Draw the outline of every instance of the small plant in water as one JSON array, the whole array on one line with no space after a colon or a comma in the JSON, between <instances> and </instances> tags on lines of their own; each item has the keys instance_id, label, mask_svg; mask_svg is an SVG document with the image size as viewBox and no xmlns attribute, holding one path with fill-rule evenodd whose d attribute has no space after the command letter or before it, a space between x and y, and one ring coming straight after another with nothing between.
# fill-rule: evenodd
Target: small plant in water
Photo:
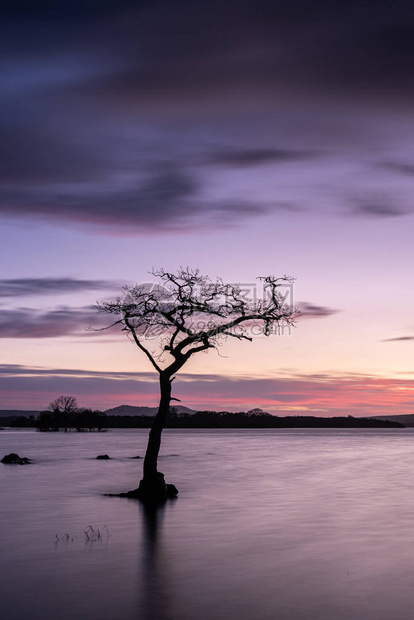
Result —
<instances>
[{"instance_id":1,"label":"small plant in water","mask_svg":"<svg viewBox=\"0 0 414 620\"><path fill-rule=\"evenodd\" d=\"M102 540L103 536L100 529L89 525L84 531L86 542L93 542ZM56 533L54 541L55 546L62 542L68 543L69 542L73 542L74 539L70 534L66 533L59 536ZM106 535L106 539L110 537L108 525L103 525L102 532L105 531Z\"/></svg>"},{"instance_id":2,"label":"small plant in water","mask_svg":"<svg viewBox=\"0 0 414 620\"><path fill-rule=\"evenodd\" d=\"M84 532L87 541L91 541L92 542L97 541L102 539L102 536L100 531L99 528L95 529L90 525L84 530ZM106 530L106 537L109 538L109 530L107 526L108 525L106 525L102 528Z\"/></svg>"},{"instance_id":3,"label":"small plant in water","mask_svg":"<svg viewBox=\"0 0 414 620\"><path fill-rule=\"evenodd\" d=\"M60 538L56 533L54 542L55 546L60 542L62 541L67 543L70 542L68 541L73 542L74 538L71 536L67 533L64 533Z\"/></svg>"}]
</instances>

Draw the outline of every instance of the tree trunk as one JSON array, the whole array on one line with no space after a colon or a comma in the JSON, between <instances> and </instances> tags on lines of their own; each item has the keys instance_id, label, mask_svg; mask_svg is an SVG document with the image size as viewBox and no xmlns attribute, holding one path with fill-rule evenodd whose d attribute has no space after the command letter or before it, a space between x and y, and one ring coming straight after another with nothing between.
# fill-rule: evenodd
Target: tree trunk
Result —
<instances>
[{"instance_id":1,"label":"tree trunk","mask_svg":"<svg viewBox=\"0 0 414 620\"><path fill-rule=\"evenodd\" d=\"M169 414L171 398L171 380L169 375L165 375L161 372L160 377L160 388L161 396L158 411L154 419L150 432L143 467L143 477L137 489L126 494L129 497L136 497L148 503L159 503L164 501L169 497L175 497L178 493L176 487L170 484L166 484L162 473L157 471L157 463L161 442L161 435Z\"/></svg>"},{"instance_id":2,"label":"tree trunk","mask_svg":"<svg viewBox=\"0 0 414 620\"><path fill-rule=\"evenodd\" d=\"M160 375L160 388L161 396L158 411L155 417L150 431L143 468L144 478L149 478L155 476L157 473L157 463L161 442L161 435L168 416L171 398L171 385L170 378Z\"/></svg>"}]
</instances>

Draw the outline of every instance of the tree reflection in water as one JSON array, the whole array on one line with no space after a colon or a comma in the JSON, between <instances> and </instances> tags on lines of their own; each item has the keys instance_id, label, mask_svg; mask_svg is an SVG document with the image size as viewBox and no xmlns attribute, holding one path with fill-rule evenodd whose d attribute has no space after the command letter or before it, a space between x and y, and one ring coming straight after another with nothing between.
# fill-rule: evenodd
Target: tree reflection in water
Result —
<instances>
[{"instance_id":1,"label":"tree reflection in water","mask_svg":"<svg viewBox=\"0 0 414 620\"><path fill-rule=\"evenodd\" d=\"M143 529L142 560L142 583L138 585L141 592L141 609L139 615L139 620L173 620L173 614L171 597L169 589L169 565L163 547L162 531L166 505L147 505L139 503Z\"/></svg>"}]
</instances>

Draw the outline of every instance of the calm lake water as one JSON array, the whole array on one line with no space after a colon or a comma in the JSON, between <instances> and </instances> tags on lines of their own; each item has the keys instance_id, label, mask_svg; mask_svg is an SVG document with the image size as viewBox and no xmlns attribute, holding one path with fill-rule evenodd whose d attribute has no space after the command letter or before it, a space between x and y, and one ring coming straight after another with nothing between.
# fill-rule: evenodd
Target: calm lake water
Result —
<instances>
[{"instance_id":1,"label":"calm lake water","mask_svg":"<svg viewBox=\"0 0 414 620\"><path fill-rule=\"evenodd\" d=\"M1 619L120 620L311 620L411 620L414 607L414 430L166 430L159 469L179 488L179 497L154 514L146 514L139 502L102 495L136 488L143 463L130 457L144 454L148 430L137 429L96 434L50 434L24 430L0 431L0 457L12 451L35 461L27 466L0 465L0 515ZM93 540L83 533L90 526L101 531L101 539ZM98 461L96 455L108 453L112 460Z\"/></svg>"}]
</instances>

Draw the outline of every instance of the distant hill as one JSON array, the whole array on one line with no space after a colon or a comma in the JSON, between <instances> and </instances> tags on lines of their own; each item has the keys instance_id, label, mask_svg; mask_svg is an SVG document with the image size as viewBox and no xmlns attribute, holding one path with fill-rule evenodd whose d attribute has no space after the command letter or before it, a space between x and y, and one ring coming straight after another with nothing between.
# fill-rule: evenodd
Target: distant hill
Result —
<instances>
[{"instance_id":1,"label":"distant hill","mask_svg":"<svg viewBox=\"0 0 414 620\"><path fill-rule=\"evenodd\" d=\"M105 410L106 415L133 416L155 416L158 410L158 407L136 406L122 405L111 409ZM184 406L178 405L172 405L178 414L192 414L196 412L191 409Z\"/></svg>"},{"instance_id":2,"label":"distant hill","mask_svg":"<svg viewBox=\"0 0 414 620\"><path fill-rule=\"evenodd\" d=\"M408 427L413 427L414 425L414 414L404 414L400 415L389 415L373 416L371 417L380 420L388 420L401 423Z\"/></svg>"},{"instance_id":3,"label":"distant hill","mask_svg":"<svg viewBox=\"0 0 414 620\"><path fill-rule=\"evenodd\" d=\"M41 411L29 410L30 411L22 410L0 410L0 417L28 417L32 415L36 417L40 412Z\"/></svg>"}]
</instances>

